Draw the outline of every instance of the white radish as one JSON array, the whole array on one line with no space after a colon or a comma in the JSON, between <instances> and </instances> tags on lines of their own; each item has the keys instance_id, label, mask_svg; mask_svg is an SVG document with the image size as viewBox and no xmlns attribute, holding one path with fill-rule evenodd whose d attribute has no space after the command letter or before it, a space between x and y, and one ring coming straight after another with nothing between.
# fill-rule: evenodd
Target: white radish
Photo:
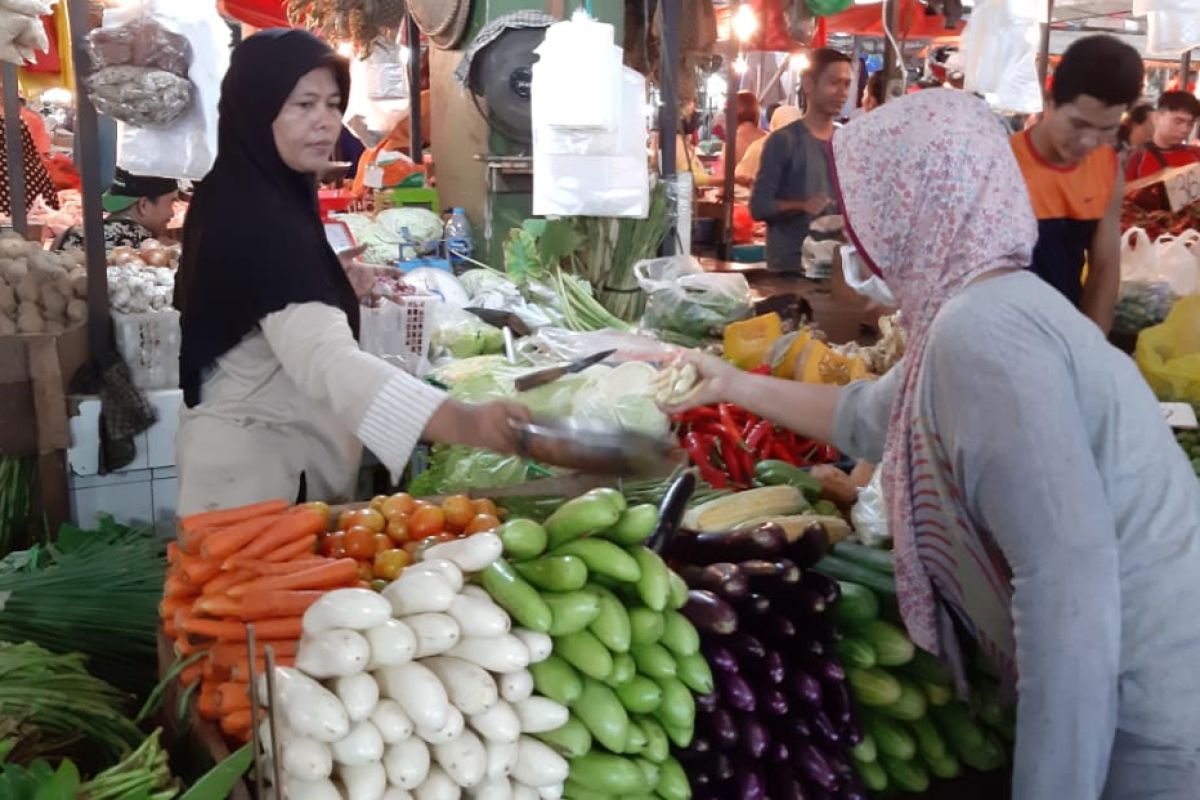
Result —
<instances>
[{"instance_id":1,"label":"white radish","mask_svg":"<svg viewBox=\"0 0 1200 800\"><path fill-rule=\"evenodd\" d=\"M450 702L463 714L468 716L481 713L497 702L499 698L498 689L492 676L482 667L460 659L445 656L422 659L421 663L435 673L447 690Z\"/></svg>"},{"instance_id":2,"label":"white radish","mask_svg":"<svg viewBox=\"0 0 1200 800\"><path fill-rule=\"evenodd\" d=\"M518 740L521 730L520 720L512 705L501 698L484 712L471 716L469 721L472 728L489 741L508 743L514 743Z\"/></svg>"},{"instance_id":3,"label":"white radish","mask_svg":"<svg viewBox=\"0 0 1200 800\"><path fill-rule=\"evenodd\" d=\"M534 789L564 782L568 776L569 768L568 762L541 741L523 735L518 743L518 755L512 773L513 779Z\"/></svg>"},{"instance_id":4,"label":"white radish","mask_svg":"<svg viewBox=\"0 0 1200 800\"><path fill-rule=\"evenodd\" d=\"M507 778L489 778L474 788L471 793L474 800L512 800L512 787Z\"/></svg>"},{"instance_id":5,"label":"white radish","mask_svg":"<svg viewBox=\"0 0 1200 800\"><path fill-rule=\"evenodd\" d=\"M328 778L314 781L306 781L298 779L288 779L285 784L284 796L290 800L345 800L336 786Z\"/></svg>"},{"instance_id":6,"label":"white radish","mask_svg":"<svg viewBox=\"0 0 1200 800\"><path fill-rule=\"evenodd\" d=\"M473 732L464 729L460 734L449 742L434 746L433 751L434 759L459 787L469 789L477 785L484 779L487 765L487 753L483 744Z\"/></svg>"},{"instance_id":7,"label":"white radish","mask_svg":"<svg viewBox=\"0 0 1200 800\"><path fill-rule=\"evenodd\" d=\"M472 662L492 672L505 674L525 669L530 664L530 654L528 648L513 634L505 634L501 636L486 639L472 638L461 640L446 652L450 655Z\"/></svg>"},{"instance_id":8,"label":"white radish","mask_svg":"<svg viewBox=\"0 0 1200 800\"><path fill-rule=\"evenodd\" d=\"M408 738L413 734L415 727L412 722L398 702L389 698L383 698L377 704L369 719L379 732L381 737L385 744L394 744Z\"/></svg>"},{"instance_id":9,"label":"white radish","mask_svg":"<svg viewBox=\"0 0 1200 800\"><path fill-rule=\"evenodd\" d=\"M545 787L540 787L537 791L538 795L541 800L561 800L564 793L564 784L554 784L556 785Z\"/></svg>"},{"instance_id":10,"label":"white radish","mask_svg":"<svg viewBox=\"0 0 1200 800\"><path fill-rule=\"evenodd\" d=\"M530 663L539 663L551 655L553 648L553 639L547 634L522 628L512 630L513 635L517 637L526 647L529 652Z\"/></svg>"},{"instance_id":11,"label":"white radish","mask_svg":"<svg viewBox=\"0 0 1200 800\"><path fill-rule=\"evenodd\" d=\"M462 587L459 594L464 596L492 601L490 594L480 586L473 584L469 584Z\"/></svg>"},{"instance_id":12,"label":"white radish","mask_svg":"<svg viewBox=\"0 0 1200 800\"><path fill-rule=\"evenodd\" d=\"M412 659L416 651L417 643L415 634L403 621L388 618L385 622L366 631L364 635L369 644L370 654L366 668L372 671L384 666L392 666L406 663Z\"/></svg>"},{"instance_id":13,"label":"white radish","mask_svg":"<svg viewBox=\"0 0 1200 800\"><path fill-rule=\"evenodd\" d=\"M330 743L345 737L351 728L345 708L334 694L298 670L286 667L277 667L275 678L279 706L292 733L313 738L321 742ZM265 674L260 677L259 698L267 698Z\"/></svg>"},{"instance_id":14,"label":"white radish","mask_svg":"<svg viewBox=\"0 0 1200 800\"><path fill-rule=\"evenodd\" d=\"M490 532L482 532L468 537L435 545L429 548L424 554L431 559L443 558L452 562L464 572L476 572L485 568L501 556L503 552L503 545L499 536Z\"/></svg>"},{"instance_id":15,"label":"white radish","mask_svg":"<svg viewBox=\"0 0 1200 800\"><path fill-rule=\"evenodd\" d=\"M458 800L461 796L461 788L437 764L431 766L424 783L417 787L414 793L416 800Z\"/></svg>"},{"instance_id":16,"label":"white radish","mask_svg":"<svg viewBox=\"0 0 1200 800\"><path fill-rule=\"evenodd\" d=\"M447 723L438 729L427 729L417 726L416 735L431 745L441 744L450 741L459 735L465 727L465 719L455 706L449 706Z\"/></svg>"},{"instance_id":17,"label":"white radish","mask_svg":"<svg viewBox=\"0 0 1200 800\"><path fill-rule=\"evenodd\" d=\"M273 753L273 739L270 728L270 720L264 716L258 727L261 748L264 753L269 754ZM277 720L277 728L281 745L284 745L294 737L285 723L283 718ZM262 682L260 679L260 686Z\"/></svg>"},{"instance_id":18,"label":"white radish","mask_svg":"<svg viewBox=\"0 0 1200 800\"><path fill-rule=\"evenodd\" d=\"M540 733L554 730L567 723L569 712L567 708L551 699L539 696L532 696L513 705L521 724L522 733Z\"/></svg>"},{"instance_id":19,"label":"white radish","mask_svg":"<svg viewBox=\"0 0 1200 800\"><path fill-rule=\"evenodd\" d=\"M378 730L367 720L354 724L347 736L333 743L331 747L333 759L341 765L356 766L380 760L384 752L384 743Z\"/></svg>"},{"instance_id":20,"label":"white radish","mask_svg":"<svg viewBox=\"0 0 1200 800\"><path fill-rule=\"evenodd\" d=\"M507 778L515 765L518 754L518 747L517 742L502 742L490 741L486 743L487 761L486 773L488 779Z\"/></svg>"},{"instance_id":21,"label":"white radish","mask_svg":"<svg viewBox=\"0 0 1200 800\"><path fill-rule=\"evenodd\" d=\"M297 652L296 667L308 675L318 678L330 678L355 674L364 670L370 655L370 647L366 638L356 631L344 629L331 629L312 636L302 636Z\"/></svg>"},{"instance_id":22,"label":"white radish","mask_svg":"<svg viewBox=\"0 0 1200 800\"><path fill-rule=\"evenodd\" d=\"M333 682L333 686L335 693L345 708L350 720L356 722L369 718L379 701L379 688L375 679L368 673L359 673L354 675L336 678Z\"/></svg>"},{"instance_id":23,"label":"white radish","mask_svg":"<svg viewBox=\"0 0 1200 800\"><path fill-rule=\"evenodd\" d=\"M458 624L463 638L488 638L495 637L508 633L511 627L511 620L508 614L490 599L482 599L464 594L458 594L447 612Z\"/></svg>"},{"instance_id":24,"label":"white radish","mask_svg":"<svg viewBox=\"0 0 1200 800\"><path fill-rule=\"evenodd\" d=\"M387 776L383 764L377 760L366 764L358 765L340 765L338 771L339 778L346 791L346 800L381 800L387 788Z\"/></svg>"},{"instance_id":25,"label":"white radish","mask_svg":"<svg viewBox=\"0 0 1200 800\"><path fill-rule=\"evenodd\" d=\"M408 568L394 581L382 590L382 595L390 602L394 616L401 618L414 614L446 611L456 595L456 591L450 582L438 572Z\"/></svg>"},{"instance_id":26,"label":"white radish","mask_svg":"<svg viewBox=\"0 0 1200 800\"><path fill-rule=\"evenodd\" d=\"M446 691L438 678L427 668L415 661L404 664L385 668L376 673L383 695L399 702L405 712L416 727L434 730L442 728L448 720L450 706Z\"/></svg>"},{"instance_id":27,"label":"white radish","mask_svg":"<svg viewBox=\"0 0 1200 800\"><path fill-rule=\"evenodd\" d=\"M305 634L314 635L333 629L367 630L381 624L391 617L391 605L383 596L368 589L348 588L329 591L306 610L302 618L302 626Z\"/></svg>"},{"instance_id":28,"label":"white radish","mask_svg":"<svg viewBox=\"0 0 1200 800\"><path fill-rule=\"evenodd\" d=\"M389 786L385 791L381 800L413 800L411 793L403 789L393 786Z\"/></svg>"},{"instance_id":29,"label":"white radish","mask_svg":"<svg viewBox=\"0 0 1200 800\"><path fill-rule=\"evenodd\" d=\"M389 782L394 786L407 790L412 790L424 782L431 764L429 749L423 741L415 736L387 747L384 754L383 763Z\"/></svg>"},{"instance_id":30,"label":"white radish","mask_svg":"<svg viewBox=\"0 0 1200 800\"><path fill-rule=\"evenodd\" d=\"M445 559L431 559L427 558L408 567L405 571L427 572L440 575L450 583L457 594L464 588L464 577L462 571L453 563Z\"/></svg>"},{"instance_id":31,"label":"white radish","mask_svg":"<svg viewBox=\"0 0 1200 800\"><path fill-rule=\"evenodd\" d=\"M512 783L513 791L512 800L539 800L538 790L526 785L518 783Z\"/></svg>"},{"instance_id":32,"label":"white radish","mask_svg":"<svg viewBox=\"0 0 1200 800\"><path fill-rule=\"evenodd\" d=\"M534 689L534 683L532 675L527 669L501 675L498 682L498 687L502 698L510 703L518 702L531 696Z\"/></svg>"},{"instance_id":33,"label":"white radish","mask_svg":"<svg viewBox=\"0 0 1200 800\"><path fill-rule=\"evenodd\" d=\"M286 740L282 747L281 767L289 776L306 781L316 781L327 778L331 775L333 766L332 756L329 746L314 739L303 737L294 737Z\"/></svg>"},{"instance_id":34,"label":"white radish","mask_svg":"<svg viewBox=\"0 0 1200 800\"><path fill-rule=\"evenodd\" d=\"M416 636L417 648L414 657L420 659L445 653L461 641L461 635L458 625L452 617L447 614L430 612L406 616L403 621L410 627Z\"/></svg>"}]
</instances>

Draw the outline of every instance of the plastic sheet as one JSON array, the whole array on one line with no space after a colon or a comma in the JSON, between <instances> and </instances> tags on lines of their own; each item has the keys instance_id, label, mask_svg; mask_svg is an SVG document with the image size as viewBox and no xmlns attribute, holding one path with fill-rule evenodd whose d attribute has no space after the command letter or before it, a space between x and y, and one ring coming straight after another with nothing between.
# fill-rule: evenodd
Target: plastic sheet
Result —
<instances>
[{"instance_id":1,"label":"plastic sheet","mask_svg":"<svg viewBox=\"0 0 1200 800\"><path fill-rule=\"evenodd\" d=\"M1146 329L1139 335L1136 352L1136 361L1141 371L1155 393L1161 400L1200 403L1200 295L1192 295L1178 301L1163 324Z\"/></svg>"}]
</instances>

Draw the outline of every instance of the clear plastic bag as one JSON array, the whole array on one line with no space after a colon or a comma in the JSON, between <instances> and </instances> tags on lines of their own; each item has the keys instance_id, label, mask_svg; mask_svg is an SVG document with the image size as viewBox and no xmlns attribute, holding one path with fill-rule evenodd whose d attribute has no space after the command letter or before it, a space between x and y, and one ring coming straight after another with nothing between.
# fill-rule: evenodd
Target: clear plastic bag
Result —
<instances>
[{"instance_id":1,"label":"clear plastic bag","mask_svg":"<svg viewBox=\"0 0 1200 800\"><path fill-rule=\"evenodd\" d=\"M98 70L87 77L89 96L99 112L122 122L139 127L167 126L176 121L186 113L193 100L193 86L187 79L163 70L131 65L117 65Z\"/></svg>"},{"instance_id":2,"label":"clear plastic bag","mask_svg":"<svg viewBox=\"0 0 1200 800\"><path fill-rule=\"evenodd\" d=\"M1038 25L1045 19L1045 4L1034 0L986 0L974 7L962 35L961 50L963 55L964 89L982 94L993 107L1019 113L1036 113L1042 110L1042 91L1038 78L1036 63Z\"/></svg>"},{"instance_id":3,"label":"clear plastic bag","mask_svg":"<svg viewBox=\"0 0 1200 800\"><path fill-rule=\"evenodd\" d=\"M881 479L882 470L877 468L866 486L859 491L857 501L851 509L851 519L853 530L850 539L867 546L877 546L888 540L889 536L885 505Z\"/></svg>"},{"instance_id":4,"label":"clear plastic bag","mask_svg":"<svg viewBox=\"0 0 1200 800\"><path fill-rule=\"evenodd\" d=\"M1169 313L1175 301L1175 296L1169 284L1161 282L1122 281L1113 329L1115 333L1134 334L1148 327L1161 323Z\"/></svg>"},{"instance_id":5,"label":"clear plastic bag","mask_svg":"<svg viewBox=\"0 0 1200 800\"><path fill-rule=\"evenodd\" d=\"M152 18L141 16L123 25L97 28L87 35L87 49L95 70L118 66L134 66L165 71L186 79L192 60L192 50L186 38L169 30Z\"/></svg>"},{"instance_id":6,"label":"clear plastic bag","mask_svg":"<svg viewBox=\"0 0 1200 800\"><path fill-rule=\"evenodd\" d=\"M727 324L747 317L752 313L753 305L749 284L742 275L705 273L692 256L672 256L638 262L633 268L639 284L648 296L646 310L641 323L646 328L662 332L668 332L695 339L709 338Z\"/></svg>"},{"instance_id":7,"label":"clear plastic bag","mask_svg":"<svg viewBox=\"0 0 1200 800\"><path fill-rule=\"evenodd\" d=\"M447 304L439 304L433 307L433 318L430 345L430 358L435 362L444 358L459 359L501 353L504 348L504 338L501 330L484 322L476 315Z\"/></svg>"}]
</instances>

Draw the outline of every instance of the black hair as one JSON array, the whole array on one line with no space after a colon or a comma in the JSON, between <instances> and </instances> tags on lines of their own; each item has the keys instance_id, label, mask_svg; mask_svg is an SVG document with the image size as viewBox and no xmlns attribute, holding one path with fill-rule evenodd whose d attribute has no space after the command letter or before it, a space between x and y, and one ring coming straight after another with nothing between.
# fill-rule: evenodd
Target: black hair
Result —
<instances>
[{"instance_id":1,"label":"black hair","mask_svg":"<svg viewBox=\"0 0 1200 800\"><path fill-rule=\"evenodd\" d=\"M810 78L815 80L819 78L830 65L841 63L851 63L851 57L837 50L830 48L821 48L811 52L809 67L803 72L804 77Z\"/></svg>"},{"instance_id":2,"label":"black hair","mask_svg":"<svg viewBox=\"0 0 1200 800\"><path fill-rule=\"evenodd\" d=\"M739 124L746 122L756 125L760 123L760 107L757 97L753 91L738 91L735 97L736 111L736 117Z\"/></svg>"},{"instance_id":3,"label":"black hair","mask_svg":"<svg viewBox=\"0 0 1200 800\"><path fill-rule=\"evenodd\" d=\"M766 112L766 119L768 123L772 118L775 111L783 104L780 102L775 102L768 106Z\"/></svg>"},{"instance_id":4,"label":"black hair","mask_svg":"<svg viewBox=\"0 0 1200 800\"><path fill-rule=\"evenodd\" d=\"M1183 91L1171 91L1162 93L1157 104L1157 111L1184 112L1193 117L1200 117L1200 100L1190 93Z\"/></svg>"},{"instance_id":5,"label":"black hair","mask_svg":"<svg viewBox=\"0 0 1200 800\"><path fill-rule=\"evenodd\" d=\"M885 100L886 90L887 86L886 75L882 69L871 74L866 83L866 89L868 94L873 98L877 105L882 105Z\"/></svg>"},{"instance_id":6,"label":"black hair","mask_svg":"<svg viewBox=\"0 0 1200 800\"><path fill-rule=\"evenodd\" d=\"M1125 115L1118 132L1118 140L1123 144L1128 144L1133 128L1146 123L1154 109L1153 106L1147 103L1142 103L1135 106Z\"/></svg>"},{"instance_id":7,"label":"black hair","mask_svg":"<svg viewBox=\"0 0 1200 800\"><path fill-rule=\"evenodd\" d=\"M1051 97L1056 106L1072 102L1082 95L1093 97L1108 106L1129 106L1138 100L1143 91L1144 67L1141 57L1133 47L1109 35L1094 35L1078 39L1065 51L1057 68L1054 72Z\"/></svg>"}]
</instances>

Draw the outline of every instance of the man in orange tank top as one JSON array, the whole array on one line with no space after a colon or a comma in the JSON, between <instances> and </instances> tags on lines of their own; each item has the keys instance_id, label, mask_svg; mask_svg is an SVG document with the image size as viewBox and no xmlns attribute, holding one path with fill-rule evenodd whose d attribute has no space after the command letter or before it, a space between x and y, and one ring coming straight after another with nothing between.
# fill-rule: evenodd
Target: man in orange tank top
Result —
<instances>
[{"instance_id":1,"label":"man in orange tank top","mask_svg":"<svg viewBox=\"0 0 1200 800\"><path fill-rule=\"evenodd\" d=\"M1115 146L1123 115L1141 94L1144 74L1142 59L1134 49L1111 36L1099 35L1079 39L1065 51L1046 96L1043 116L1035 126L1011 138L1014 154L1026 181L1040 231L1030 268L1062 293L1106 333L1112 328L1120 281L1120 209L1122 198L1122 177ZM1085 285L1082 276L1086 265L1088 277Z\"/></svg>"}]
</instances>

